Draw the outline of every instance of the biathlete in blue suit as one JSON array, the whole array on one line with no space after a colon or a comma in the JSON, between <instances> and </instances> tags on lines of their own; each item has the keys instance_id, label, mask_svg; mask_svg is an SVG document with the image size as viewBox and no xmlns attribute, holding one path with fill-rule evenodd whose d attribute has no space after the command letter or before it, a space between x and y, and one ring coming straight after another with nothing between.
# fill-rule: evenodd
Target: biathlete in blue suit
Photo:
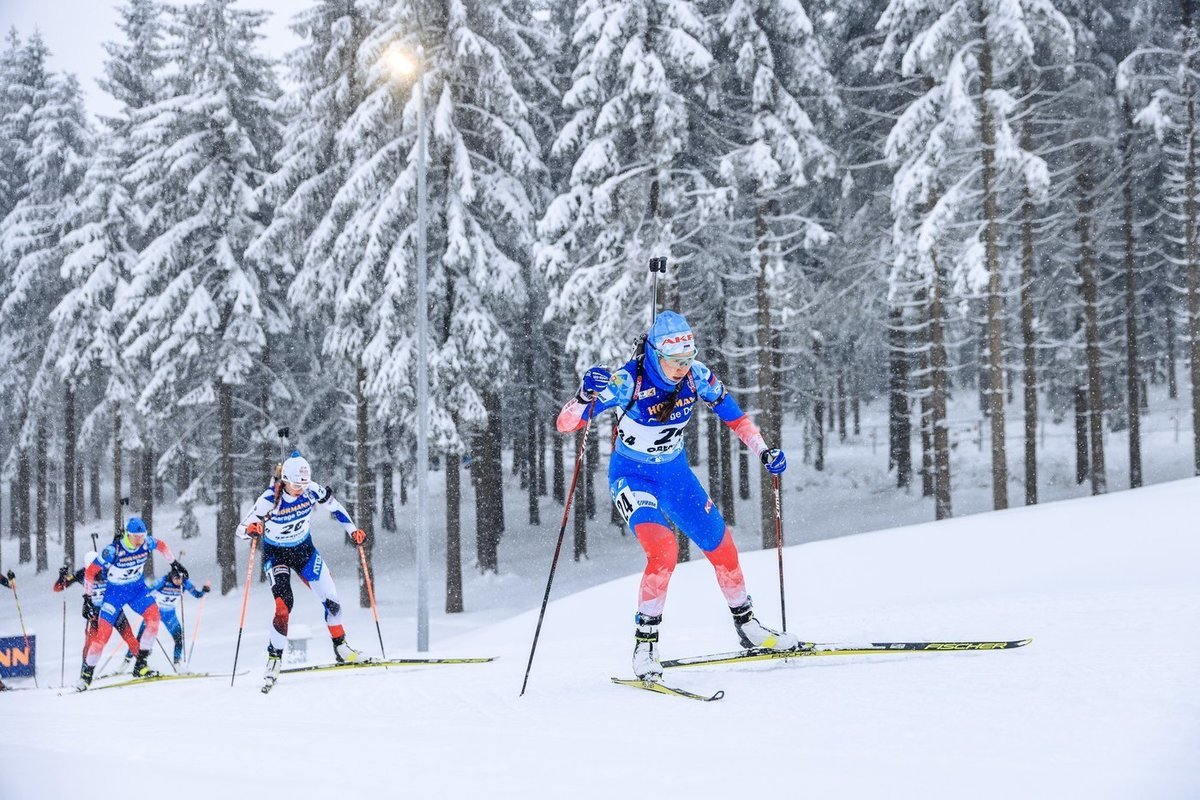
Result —
<instances>
[{"instance_id":1,"label":"biathlete in blue suit","mask_svg":"<svg viewBox=\"0 0 1200 800\"><path fill-rule=\"evenodd\" d=\"M159 610L162 623L172 635L174 642L173 664L178 667L181 663L184 646L184 634L177 610L184 590L197 599L211 591L211 583L206 581L201 589L197 589L188 578L184 578L178 571L172 570L167 575L159 579L151 588L152 595ZM137 634L139 641L145 632L146 623L144 619ZM127 662L134 657L134 652L128 651L125 658Z\"/></svg>"},{"instance_id":2,"label":"biathlete in blue suit","mask_svg":"<svg viewBox=\"0 0 1200 800\"><path fill-rule=\"evenodd\" d=\"M608 476L612 500L645 551L648 560L641 582L636 625L633 670L640 679L658 679L662 671L658 653L659 630L669 582L679 554L671 521L701 549L716 571L717 582L731 610L740 642L745 647L791 649L799 645L796 637L764 627L754 616L732 535L716 506L690 468L685 457L683 432L699 400L705 402L760 459L768 471L776 475L787 469L783 451L767 446L760 432L709 368L697 360L695 338L684 316L670 310L658 314L636 357L614 373L602 366L591 367L584 376L578 394L563 407L556 422L561 433L576 431L591 417L609 409L617 410L616 436Z\"/></svg>"},{"instance_id":3,"label":"biathlete in blue suit","mask_svg":"<svg viewBox=\"0 0 1200 800\"><path fill-rule=\"evenodd\" d=\"M107 571L107 586L100 609L98 628L86 655L77 689L84 692L91 683L95 667L121 613L126 606L143 619L144 629L133 671L134 677L148 677L155 674L146 664L157 634L160 618L159 610L143 578L145 562L156 552L170 562L170 567L186 578L188 573L175 557L165 542L150 535L144 522L138 517L131 517L126 524L123 534L100 552L85 571L85 590L92 595L96 583Z\"/></svg>"}]
</instances>

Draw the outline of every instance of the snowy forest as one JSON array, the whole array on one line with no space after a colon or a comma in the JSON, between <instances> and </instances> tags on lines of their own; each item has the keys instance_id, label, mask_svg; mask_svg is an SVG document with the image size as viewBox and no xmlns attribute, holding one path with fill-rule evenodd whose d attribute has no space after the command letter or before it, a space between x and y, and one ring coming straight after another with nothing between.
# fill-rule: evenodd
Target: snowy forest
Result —
<instances>
[{"instance_id":1,"label":"snowy forest","mask_svg":"<svg viewBox=\"0 0 1200 800\"><path fill-rule=\"evenodd\" d=\"M1198 186L1200 19L1189 0L320 0L291 22L303 45L279 65L261 54L263 13L232 0L176 5L126 0L101 81L122 110L113 117L90 117L76 76L54 72L38 32L10 30L0 48L0 402L8 411L0 425L0 534L20 538L19 559L45 571L89 549L75 534L83 522L137 511L152 525L155 504L179 503L184 538L198 534L197 506L215 505L221 592L237 588L233 528L286 450L304 450L366 530L392 530L414 481L418 163L418 120L427 122L431 467L443 472L448 612L463 568L497 571L507 484L520 483L531 524L546 524L538 498L563 502L578 440L557 435L553 417L591 363L623 364L648 320L651 257L669 261L656 304L683 312L696 329L701 359L720 375L772 442L790 425L794 460L820 471L832 441L856 434L863 404L884 403L889 425L881 452L894 484L932 497L938 520L955 514L953 398L975 404L996 509L1039 502L1039 420L1073 423L1076 481L1106 493L1105 430L1128 440L1128 487L1144 482L1140 426L1154 384L1200 413L1200 190ZM769 477L713 414L688 427L688 452L722 509ZM461 553L463 480L473 486L476 553ZM770 491L759 491L762 505L739 513L775 544ZM421 71L396 73L392 55L425 52ZM598 460L603 433L590 439L589 477ZM1200 424L1192 424L1196 471L1200 475ZM47 531L61 512L62 551Z\"/></svg>"}]
</instances>

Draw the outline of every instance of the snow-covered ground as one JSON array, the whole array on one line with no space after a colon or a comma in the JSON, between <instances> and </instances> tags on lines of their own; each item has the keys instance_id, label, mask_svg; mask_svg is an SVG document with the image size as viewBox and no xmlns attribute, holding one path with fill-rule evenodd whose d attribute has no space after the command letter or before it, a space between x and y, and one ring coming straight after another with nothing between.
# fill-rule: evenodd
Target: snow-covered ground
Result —
<instances>
[{"instance_id":1,"label":"snow-covered ground","mask_svg":"<svg viewBox=\"0 0 1200 800\"><path fill-rule=\"evenodd\" d=\"M537 608L492 623L490 610L461 616L468 633L454 637L443 614L435 619L435 655L498 655L494 664L356 671L285 677L270 696L257 691L270 603L262 584L252 595L241 665L252 670L231 689L227 680L212 679L58 696L60 598L25 582L25 619L42 635L42 689L1 695L0 798L104 798L163 792L189 797L449 797L610 798L637 795L728 798L758 795L872 797L1194 798L1200 795L1200 580L1200 539L1192 530L1200 508L1200 480L1183 480L1138 490L791 546L786 550L789 628L820 641L1033 637L1033 644L1016 651L852 657L667 672L672 682L701 691L726 690L725 700L704 704L612 686L608 676L627 675L638 556L608 555L627 575L564 597L575 562L563 563L568 579L550 607L526 697L518 697ZM672 585L661 644L666 657L732 649L733 632L707 563L681 564ZM229 670L241 597L232 594L207 600L194 669ZM760 550L743 555L749 582L764 620L779 619L775 553ZM382 616L389 656L412 654L410 604L392 590ZM354 608L349 628L359 648L377 649L370 612ZM68 603L69 684L79 643L78 591ZM349 553L327 544L346 590L352 590ZM318 619L315 600L301 589L295 619L312 624ZM491 595L529 583L511 575L492 579ZM0 597L0 625L12 632L11 600ZM311 657L325 660L328 646L315 638ZM189 636L199 604L188 602Z\"/></svg>"}]
</instances>

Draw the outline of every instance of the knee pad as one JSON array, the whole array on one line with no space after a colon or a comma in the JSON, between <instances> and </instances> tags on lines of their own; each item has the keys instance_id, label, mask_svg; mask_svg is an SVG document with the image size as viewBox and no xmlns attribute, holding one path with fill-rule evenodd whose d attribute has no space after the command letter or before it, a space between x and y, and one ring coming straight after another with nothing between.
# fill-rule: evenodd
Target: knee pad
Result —
<instances>
[{"instance_id":1,"label":"knee pad","mask_svg":"<svg viewBox=\"0 0 1200 800\"><path fill-rule=\"evenodd\" d=\"M293 606L294 599L290 582L290 570L285 566L280 565L272 568L272 593L277 601L282 601L289 612Z\"/></svg>"}]
</instances>

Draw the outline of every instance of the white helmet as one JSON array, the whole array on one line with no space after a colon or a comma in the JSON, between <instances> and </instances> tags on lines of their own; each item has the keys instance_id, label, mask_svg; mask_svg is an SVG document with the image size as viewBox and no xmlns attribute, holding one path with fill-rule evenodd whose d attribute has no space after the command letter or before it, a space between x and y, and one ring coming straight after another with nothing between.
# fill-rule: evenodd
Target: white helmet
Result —
<instances>
[{"instance_id":1,"label":"white helmet","mask_svg":"<svg viewBox=\"0 0 1200 800\"><path fill-rule=\"evenodd\" d=\"M281 479L286 482L306 487L311 480L311 469L308 461L296 451L288 459L283 462L281 474Z\"/></svg>"}]
</instances>

